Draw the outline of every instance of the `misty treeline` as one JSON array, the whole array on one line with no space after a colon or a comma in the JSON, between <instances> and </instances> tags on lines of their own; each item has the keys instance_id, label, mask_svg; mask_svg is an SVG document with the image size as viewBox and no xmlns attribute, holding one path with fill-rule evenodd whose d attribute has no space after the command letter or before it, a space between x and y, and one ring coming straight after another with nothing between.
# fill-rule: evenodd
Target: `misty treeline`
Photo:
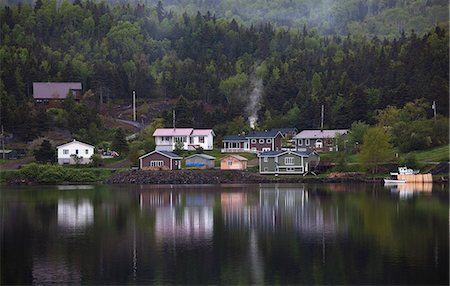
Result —
<instances>
[{"instance_id":1,"label":"misty treeline","mask_svg":"<svg viewBox=\"0 0 450 286\"><path fill-rule=\"evenodd\" d=\"M208 11L218 16L236 20L247 25L256 25L266 22L270 22L278 26L301 28L305 25L312 28L322 35L340 35L355 34L374 35L392 38L398 36L404 31L414 30L418 33L426 32L438 23L448 23L448 0L312 0L169 0L163 0L162 2L167 11L173 10L179 13L185 11L193 15L198 11L204 14ZM109 0L104 2L113 5L132 5L143 4L147 6L156 6L160 0ZM35 0L2 0L9 5L40 3ZM72 3L79 3L81 0L71 0ZM58 0L57 5L62 2ZM98 0L97 3L104 1Z\"/></svg>"},{"instance_id":2,"label":"misty treeline","mask_svg":"<svg viewBox=\"0 0 450 286\"><path fill-rule=\"evenodd\" d=\"M227 122L241 122L254 113L248 106L259 107L257 125L262 129L277 127L317 128L320 124L320 108L325 106L325 128L345 128L358 120L374 123L376 111L390 105L400 107L413 100L422 98L430 105L435 99L439 113L448 117L448 29L437 26L422 34L407 32L392 40L352 35L342 36L321 36L305 27L301 29L277 28L269 23L247 27L234 20L221 19L209 12L202 14L177 14L166 9L160 2L156 5L109 5L90 1L63 2L52 0L38 0L34 6L25 4L0 7L1 42L0 50L1 72L0 90L2 123L9 132L16 130L28 130L31 123L38 134L49 115L33 106L31 84L35 81L81 81L85 91L91 90L90 98L129 104L133 89L141 101L180 99L177 105L177 126L218 127ZM261 79L262 85L259 103L249 103L250 94ZM87 128L88 121L79 119L80 124L71 129ZM101 122L95 118L96 125L92 129L101 128ZM170 113L163 116L171 123Z\"/></svg>"}]
</instances>

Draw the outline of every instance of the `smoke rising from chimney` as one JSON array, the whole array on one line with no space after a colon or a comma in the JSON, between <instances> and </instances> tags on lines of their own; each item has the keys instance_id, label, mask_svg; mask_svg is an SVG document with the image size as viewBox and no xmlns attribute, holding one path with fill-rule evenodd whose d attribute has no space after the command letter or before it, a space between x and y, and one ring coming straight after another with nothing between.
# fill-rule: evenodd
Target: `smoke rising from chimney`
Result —
<instances>
[{"instance_id":1,"label":"smoke rising from chimney","mask_svg":"<svg viewBox=\"0 0 450 286\"><path fill-rule=\"evenodd\" d=\"M261 107L261 100L263 88L263 84L261 79L256 78L255 76L251 76L251 82L253 86L253 89L249 96L249 101L246 110L247 113L250 126L253 129L255 129L255 125L257 121L258 117L258 112Z\"/></svg>"}]
</instances>

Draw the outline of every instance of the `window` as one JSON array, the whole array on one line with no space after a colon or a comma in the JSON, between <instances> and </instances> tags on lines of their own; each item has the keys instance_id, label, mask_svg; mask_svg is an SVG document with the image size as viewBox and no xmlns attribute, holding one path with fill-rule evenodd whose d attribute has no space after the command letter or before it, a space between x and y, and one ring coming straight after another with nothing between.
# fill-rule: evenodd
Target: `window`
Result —
<instances>
[{"instance_id":1,"label":"window","mask_svg":"<svg viewBox=\"0 0 450 286\"><path fill-rule=\"evenodd\" d=\"M68 155L69 154L69 150L67 149L63 149L63 154Z\"/></svg>"},{"instance_id":2,"label":"window","mask_svg":"<svg viewBox=\"0 0 450 286\"><path fill-rule=\"evenodd\" d=\"M160 167L164 166L164 162L162 161L150 161L149 164L151 167Z\"/></svg>"},{"instance_id":3,"label":"window","mask_svg":"<svg viewBox=\"0 0 450 286\"><path fill-rule=\"evenodd\" d=\"M305 139L305 144L306 146L310 145L310 139Z\"/></svg>"},{"instance_id":4,"label":"window","mask_svg":"<svg viewBox=\"0 0 450 286\"><path fill-rule=\"evenodd\" d=\"M262 148L263 153L264 152L271 151L271 148Z\"/></svg>"},{"instance_id":5,"label":"window","mask_svg":"<svg viewBox=\"0 0 450 286\"><path fill-rule=\"evenodd\" d=\"M232 166L232 160L228 160L228 166Z\"/></svg>"},{"instance_id":6,"label":"window","mask_svg":"<svg viewBox=\"0 0 450 286\"><path fill-rule=\"evenodd\" d=\"M79 150L77 148L75 151L76 156L77 155L79 154Z\"/></svg>"},{"instance_id":7,"label":"window","mask_svg":"<svg viewBox=\"0 0 450 286\"><path fill-rule=\"evenodd\" d=\"M264 139L259 139L259 143L262 144L264 143Z\"/></svg>"},{"instance_id":8,"label":"window","mask_svg":"<svg viewBox=\"0 0 450 286\"><path fill-rule=\"evenodd\" d=\"M170 137L162 137L163 141L170 141Z\"/></svg>"},{"instance_id":9,"label":"window","mask_svg":"<svg viewBox=\"0 0 450 286\"><path fill-rule=\"evenodd\" d=\"M89 150L87 149L85 149L85 153L86 155L89 154Z\"/></svg>"},{"instance_id":10,"label":"window","mask_svg":"<svg viewBox=\"0 0 450 286\"><path fill-rule=\"evenodd\" d=\"M272 139L266 139L266 143L272 143Z\"/></svg>"},{"instance_id":11,"label":"window","mask_svg":"<svg viewBox=\"0 0 450 286\"><path fill-rule=\"evenodd\" d=\"M264 157L263 160L266 164L268 161L268 157Z\"/></svg>"},{"instance_id":12,"label":"window","mask_svg":"<svg viewBox=\"0 0 450 286\"><path fill-rule=\"evenodd\" d=\"M301 146L303 145L303 139L299 139L298 141L298 145Z\"/></svg>"},{"instance_id":13,"label":"window","mask_svg":"<svg viewBox=\"0 0 450 286\"><path fill-rule=\"evenodd\" d=\"M294 157L285 157L285 165L294 165Z\"/></svg>"},{"instance_id":14,"label":"window","mask_svg":"<svg viewBox=\"0 0 450 286\"><path fill-rule=\"evenodd\" d=\"M199 139L199 143L204 143L205 141L205 137L204 136L200 136Z\"/></svg>"},{"instance_id":15,"label":"window","mask_svg":"<svg viewBox=\"0 0 450 286\"><path fill-rule=\"evenodd\" d=\"M251 139L251 143L256 143L257 142L256 139Z\"/></svg>"},{"instance_id":16,"label":"window","mask_svg":"<svg viewBox=\"0 0 450 286\"><path fill-rule=\"evenodd\" d=\"M264 172L267 172L268 170L268 168L266 167L264 167Z\"/></svg>"}]
</instances>

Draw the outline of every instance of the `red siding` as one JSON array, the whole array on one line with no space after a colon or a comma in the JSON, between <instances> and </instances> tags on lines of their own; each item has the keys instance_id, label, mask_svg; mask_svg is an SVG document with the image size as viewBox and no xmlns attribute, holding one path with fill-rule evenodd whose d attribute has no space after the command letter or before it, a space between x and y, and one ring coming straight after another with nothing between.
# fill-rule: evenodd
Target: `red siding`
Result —
<instances>
[{"instance_id":1,"label":"red siding","mask_svg":"<svg viewBox=\"0 0 450 286\"><path fill-rule=\"evenodd\" d=\"M170 158L164 156L158 153L154 153L150 155L141 159L141 168L144 170L170 170ZM150 162L153 161L163 161L164 163L162 167L154 167L150 166Z\"/></svg>"}]
</instances>

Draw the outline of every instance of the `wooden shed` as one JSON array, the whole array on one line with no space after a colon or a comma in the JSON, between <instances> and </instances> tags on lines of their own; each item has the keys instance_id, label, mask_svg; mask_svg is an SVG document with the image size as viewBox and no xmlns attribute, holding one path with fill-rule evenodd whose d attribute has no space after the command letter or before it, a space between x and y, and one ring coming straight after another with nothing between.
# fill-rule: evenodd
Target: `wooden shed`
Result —
<instances>
[{"instance_id":1,"label":"wooden shed","mask_svg":"<svg viewBox=\"0 0 450 286\"><path fill-rule=\"evenodd\" d=\"M197 169L209 169L214 168L215 164L215 157L204 154L194 154L184 159L186 168Z\"/></svg>"},{"instance_id":2,"label":"wooden shed","mask_svg":"<svg viewBox=\"0 0 450 286\"><path fill-rule=\"evenodd\" d=\"M246 170L247 168L247 164L248 160L245 158L241 156L237 155L227 155L221 159L221 163L220 168L222 170Z\"/></svg>"}]
</instances>

